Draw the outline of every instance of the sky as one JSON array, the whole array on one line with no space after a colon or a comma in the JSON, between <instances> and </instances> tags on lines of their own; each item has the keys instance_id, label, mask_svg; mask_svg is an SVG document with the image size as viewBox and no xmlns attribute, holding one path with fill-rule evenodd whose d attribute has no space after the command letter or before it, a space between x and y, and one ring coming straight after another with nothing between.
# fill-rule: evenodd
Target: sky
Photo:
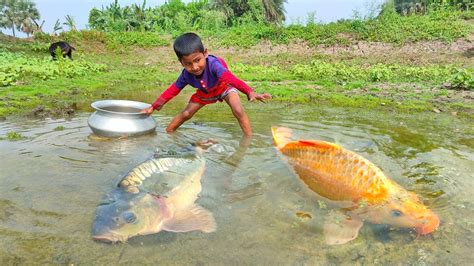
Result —
<instances>
[{"instance_id":1,"label":"sky","mask_svg":"<svg viewBox=\"0 0 474 266\"><path fill-rule=\"evenodd\" d=\"M285 5L286 13L286 23L305 22L308 14L312 12L315 12L316 21L325 23L335 21L342 18L352 18L355 10L361 14L364 15L373 10L372 5L384 2L381 0L288 0ZM52 32L56 20L59 19L61 23L65 23L65 16L68 15L72 16L77 25L77 29L84 29L87 27L89 11L94 7L98 8L105 7L114 2L114 0L33 0L36 4L41 16L40 22L46 20L42 29L46 32ZM133 3L142 4L144 0L119 0L119 4L124 7ZM147 0L147 6L153 7L165 3L165 0ZM0 29L4 34L12 34L10 29ZM190 0L184 0L184 2L190 2Z\"/></svg>"}]
</instances>

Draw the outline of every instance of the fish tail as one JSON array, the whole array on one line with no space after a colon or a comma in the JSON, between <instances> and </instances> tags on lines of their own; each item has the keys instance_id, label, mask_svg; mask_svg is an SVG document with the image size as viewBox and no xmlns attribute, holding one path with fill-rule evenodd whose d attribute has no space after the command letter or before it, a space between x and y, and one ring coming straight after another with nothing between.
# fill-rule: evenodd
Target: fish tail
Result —
<instances>
[{"instance_id":1,"label":"fish tail","mask_svg":"<svg viewBox=\"0 0 474 266\"><path fill-rule=\"evenodd\" d=\"M272 126L272 130L273 140L275 144L279 149L283 147L289 142L291 141L292 134L292 130L288 128L284 127L282 127Z\"/></svg>"}]
</instances>

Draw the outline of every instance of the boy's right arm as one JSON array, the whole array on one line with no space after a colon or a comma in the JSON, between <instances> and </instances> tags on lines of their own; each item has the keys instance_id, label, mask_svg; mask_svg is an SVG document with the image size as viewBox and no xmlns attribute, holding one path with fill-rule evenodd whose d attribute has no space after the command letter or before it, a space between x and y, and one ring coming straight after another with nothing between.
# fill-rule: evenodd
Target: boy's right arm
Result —
<instances>
[{"instance_id":1,"label":"boy's right arm","mask_svg":"<svg viewBox=\"0 0 474 266\"><path fill-rule=\"evenodd\" d=\"M171 85L162 93L161 94L151 106L142 110L141 109L141 113L147 113L148 115L152 114L154 110L158 110L158 111L170 100L180 93L181 90L176 86L176 82Z\"/></svg>"}]
</instances>

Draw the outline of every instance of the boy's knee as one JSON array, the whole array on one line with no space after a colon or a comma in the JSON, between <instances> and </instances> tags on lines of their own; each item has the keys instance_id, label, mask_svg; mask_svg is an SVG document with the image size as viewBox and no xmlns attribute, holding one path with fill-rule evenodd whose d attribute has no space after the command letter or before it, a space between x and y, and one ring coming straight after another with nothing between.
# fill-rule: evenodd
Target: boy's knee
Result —
<instances>
[{"instance_id":1,"label":"boy's knee","mask_svg":"<svg viewBox=\"0 0 474 266\"><path fill-rule=\"evenodd\" d=\"M182 118L185 120L190 120L188 119L192 118L193 115L194 114L188 111L183 111L181 114Z\"/></svg>"},{"instance_id":2,"label":"boy's knee","mask_svg":"<svg viewBox=\"0 0 474 266\"><path fill-rule=\"evenodd\" d=\"M233 109L233 113L236 118L240 119L244 117L245 117L246 114L243 108L242 107L238 107Z\"/></svg>"}]
</instances>

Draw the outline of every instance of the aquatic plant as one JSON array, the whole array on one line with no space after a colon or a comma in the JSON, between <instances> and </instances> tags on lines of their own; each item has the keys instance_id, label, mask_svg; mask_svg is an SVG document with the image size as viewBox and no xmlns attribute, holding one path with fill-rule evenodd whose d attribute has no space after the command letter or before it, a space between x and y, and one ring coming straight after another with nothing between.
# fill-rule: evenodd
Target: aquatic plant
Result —
<instances>
[{"instance_id":1,"label":"aquatic plant","mask_svg":"<svg viewBox=\"0 0 474 266\"><path fill-rule=\"evenodd\" d=\"M12 141L16 141L21 140L26 138L20 133L13 131L11 131L7 133L6 138L7 140Z\"/></svg>"}]
</instances>

